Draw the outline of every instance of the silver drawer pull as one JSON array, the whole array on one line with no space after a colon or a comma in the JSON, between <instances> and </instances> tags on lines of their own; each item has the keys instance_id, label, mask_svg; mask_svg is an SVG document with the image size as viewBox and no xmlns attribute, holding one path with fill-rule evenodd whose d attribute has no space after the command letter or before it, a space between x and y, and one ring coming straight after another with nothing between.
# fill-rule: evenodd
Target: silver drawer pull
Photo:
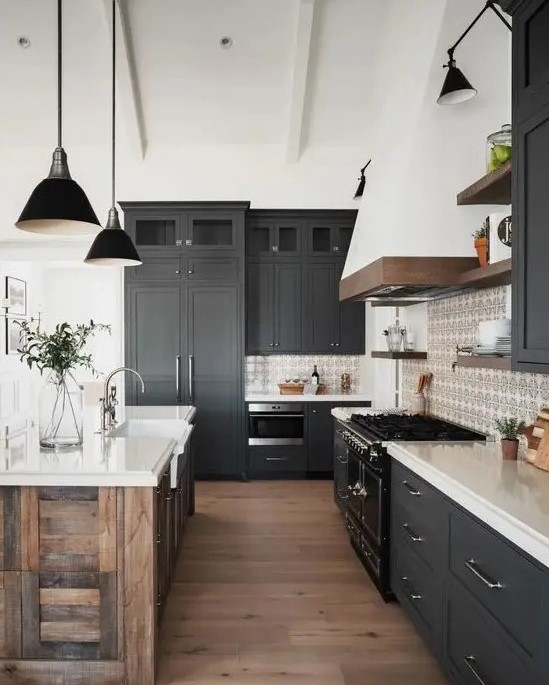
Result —
<instances>
[{"instance_id":1,"label":"silver drawer pull","mask_svg":"<svg viewBox=\"0 0 549 685\"><path fill-rule=\"evenodd\" d=\"M493 580L489 577L484 574L479 568L476 561L473 559L469 559L465 564L466 568L470 571L479 579L490 589L503 589L504 586L499 582Z\"/></svg>"},{"instance_id":2,"label":"silver drawer pull","mask_svg":"<svg viewBox=\"0 0 549 685\"><path fill-rule=\"evenodd\" d=\"M466 665L472 673L479 684L480 685L488 685L480 675L475 666L476 663L476 659L473 655L464 657L464 661Z\"/></svg>"},{"instance_id":3,"label":"silver drawer pull","mask_svg":"<svg viewBox=\"0 0 549 685\"><path fill-rule=\"evenodd\" d=\"M402 483L408 491L410 495L415 496L421 496L421 492L413 487L407 480L402 481Z\"/></svg>"},{"instance_id":4,"label":"silver drawer pull","mask_svg":"<svg viewBox=\"0 0 549 685\"><path fill-rule=\"evenodd\" d=\"M289 459L286 457L266 457L265 460L268 461L286 461Z\"/></svg>"},{"instance_id":5,"label":"silver drawer pull","mask_svg":"<svg viewBox=\"0 0 549 685\"><path fill-rule=\"evenodd\" d=\"M423 595L418 594L412 587L407 576L402 576L401 579L408 593L409 598L413 601L421 600Z\"/></svg>"},{"instance_id":6,"label":"silver drawer pull","mask_svg":"<svg viewBox=\"0 0 549 685\"><path fill-rule=\"evenodd\" d=\"M410 527L407 523L403 523L401 527L406 533L410 539L414 542L422 542L423 538L415 533L414 533Z\"/></svg>"}]
</instances>

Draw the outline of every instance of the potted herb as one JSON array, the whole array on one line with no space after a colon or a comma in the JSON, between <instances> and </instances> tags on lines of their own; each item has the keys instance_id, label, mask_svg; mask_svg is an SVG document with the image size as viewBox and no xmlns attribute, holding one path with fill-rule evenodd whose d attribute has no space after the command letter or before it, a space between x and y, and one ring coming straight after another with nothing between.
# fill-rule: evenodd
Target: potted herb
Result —
<instances>
[{"instance_id":1,"label":"potted herb","mask_svg":"<svg viewBox=\"0 0 549 685\"><path fill-rule=\"evenodd\" d=\"M475 247L479 261L480 267L486 266L488 262L488 246L489 224L488 219L486 219L483 225L473 233Z\"/></svg>"},{"instance_id":2,"label":"potted herb","mask_svg":"<svg viewBox=\"0 0 549 685\"><path fill-rule=\"evenodd\" d=\"M516 460L518 455L519 437L525 427L525 422L514 418L502 418L496 420L496 426L501 436L502 457L506 460Z\"/></svg>"},{"instance_id":3,"label":"potted herb","mask_svg":"<svg viewBox=\"0 0 549 685\"><path fill-rule=\"evenodd\" d=\"M80 446L83 440L82 417L82 387L76 382L73 373L78 367L90 370L94 376L98 375L92 363L91 355L84 351L88 339L100 331L109 331L111 327L91 321L86 324L72 325L66 322L57 325L52 333L47 333L40 330L40 324L31 320L20 322L21 331L19 352L21 361L26 363L30 369L37 368L41 374L48 372L47 380L40 393L39 428L40 446L51 449Z\"/></svg>"}]
</instances>

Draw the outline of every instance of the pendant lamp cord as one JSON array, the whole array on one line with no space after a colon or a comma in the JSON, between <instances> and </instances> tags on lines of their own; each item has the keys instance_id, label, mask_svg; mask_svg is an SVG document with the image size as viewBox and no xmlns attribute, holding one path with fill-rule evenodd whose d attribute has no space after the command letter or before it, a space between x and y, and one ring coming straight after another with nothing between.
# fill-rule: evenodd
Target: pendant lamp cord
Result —
<instances>
[{"instance_id":1,"label":"pendant lamp cord","mask_svg":"<svg viewBox=\"0 0 549 685\"><path fill-rule=\"evenodd\" d=\"M115 207L115 179L116 157L116 79L116 0L112 0L112 142L112 174L111 181L112 207Z\"/></svg>"},{"instance_id":2,"label":"pendant lamp cord","mask_svg":"<svg viewBox=\"0 0 549 685\"><path fill-rule=\"evenodd\" d=\"M63 64L62 59L63 58L62 51L62 0L58 0L57 4L58 40L57 69L58 73L57 85L58 87L57 97L58 95L58 148L62 148L62 68Z\"/></svg>"}]
</instances>

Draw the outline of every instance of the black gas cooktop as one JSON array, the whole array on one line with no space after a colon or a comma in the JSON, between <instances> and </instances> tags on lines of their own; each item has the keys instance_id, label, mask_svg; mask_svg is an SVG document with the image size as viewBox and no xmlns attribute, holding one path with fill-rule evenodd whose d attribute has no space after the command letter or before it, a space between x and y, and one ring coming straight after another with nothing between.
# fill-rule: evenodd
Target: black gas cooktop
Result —
<instances>
[{"instance_id":1,"label":"black gas cooktop","mask_svg":"<svg viewBox=\"0 0 549 685\"><path fill-rule=\"evenodd\" d=\"M371 440L388 441L396 440L419 441L465 441L486 440L486 436L463 427L430 416L413 416L394 414L363 415L353 414L351 418L351 426Z\"/></svg>"}]
</instances>

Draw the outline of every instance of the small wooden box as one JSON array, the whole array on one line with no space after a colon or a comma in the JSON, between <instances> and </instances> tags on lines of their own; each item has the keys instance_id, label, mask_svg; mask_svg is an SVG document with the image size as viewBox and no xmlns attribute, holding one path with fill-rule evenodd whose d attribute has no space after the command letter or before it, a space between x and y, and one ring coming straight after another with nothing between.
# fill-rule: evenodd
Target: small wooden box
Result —
<instances>
[{"instance_id":1,"label":"small wooden box","mask_svg":"<svg viewBox=\"0 0 549 685\"><path fill-rule=\"evenodd\" d=\"M294 383L279 383L278 385L279 391L281 395L303 395L305 386L304 384ZM327 393L327 386L321 383L317 388L316 395L323 395Z\"/></svg>"}]
</instances>

